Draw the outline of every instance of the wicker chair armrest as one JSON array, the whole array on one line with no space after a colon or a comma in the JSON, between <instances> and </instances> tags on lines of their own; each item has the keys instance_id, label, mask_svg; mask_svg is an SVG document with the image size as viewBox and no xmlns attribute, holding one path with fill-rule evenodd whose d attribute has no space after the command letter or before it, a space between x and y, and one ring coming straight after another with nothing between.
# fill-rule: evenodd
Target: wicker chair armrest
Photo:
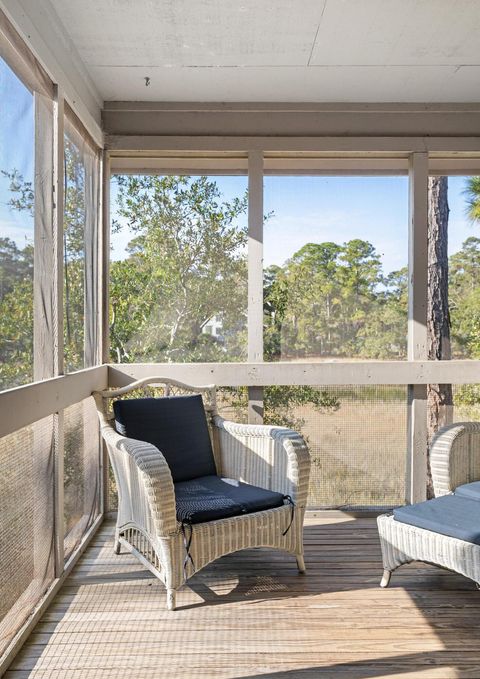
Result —
<instances>
[{"instance_id":1,"label":"wicker chair armrest","mask_svg":"<svg viewBox=\"0 0 480 679\"><path fill-rule=\"evenodd\" d=\"M310 455L305 441L299 433L286 428L264 425L238 424L216 416L214 422L221 456L221 475L289 495L298 506L304 507L307 499L310 473Z\"/></svg>"},{"instance_id":2,"label":"wicker chair armrest","mask_svg":"<svg viewBox=\"0 0 480 679\"><path fill-rule=\"evenodd\" d=\"M162 453L152 444L142 441L125 437L115 431L110 426L102 427L102 434L109 451L120 488L124 500L128 502L131 508L132 519L138 524L143 526L148 533L153 532L158 537L165 537L178 531L176 511L174 485L170 469Z\"/></svg>"},{"instance_id":3,"label":"wicker chair armrest","mask_svg":"<svg viewBox=\"0 0 480 679\"><path fill-rule=\"evenodd\" d=\"M433 439L430 450L430 463L435 496L440 496L453 492L459 485L480 479L480 422L459 422L442 427Z\"/></svg>"}]
</instances>

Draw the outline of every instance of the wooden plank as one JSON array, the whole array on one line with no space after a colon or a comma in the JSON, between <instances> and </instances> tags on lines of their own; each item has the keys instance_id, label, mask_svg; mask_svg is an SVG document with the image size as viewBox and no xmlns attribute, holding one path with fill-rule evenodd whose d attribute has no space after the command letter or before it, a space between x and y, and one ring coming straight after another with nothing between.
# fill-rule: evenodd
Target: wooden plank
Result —
<instances>
[{"instance_id":1,"label":"wooden plank","mask_svg":"<svg viewBox=\"0 0 480 679\"><path fill-rule=\"evenodd\" d=\"M34 191L34 363L34 381L50 378L57 374L55 358L56 333L55 309L57 302L56 278L52 274L56 269L56 234L52 204L54 171L52 150L54 142L53 132L54 128L54 113L52 101L43 95L34 93L35 113L35 168Z\"/></svg>"},{"instance_id":2,"label":"wooden plank","mask_svg":"<svg viewBox=\"0 0 480 679\"><path fill-rule=\"evenodd\" d=\"M248 154L248 308L248 362L263 362L263 153L255 151ZM248 422L256 424L263 424L263 387L248 387Z\"/></svg>"},{"instance_id":3,"label":"wooden plank","mask_svg":"<svg viewBox=\"0 0 480 679\"><path fill-rule=\"evenodd\" d=\"M79 148L82 148L85 173L85 229L84 233L85 251L85 312L84 321L85 331L84 364L86 368L102 363L101 340L101 330L102 332L99 288L102 269L100 267L102 260L100 254L101 239L100 234L101 225L100 198L101 177L100 158L99 152L93 150L85 143Z\"/></svg>"},{"instance_id":4,"label":"wooden plank","mask_svg":"<svg viewBox=\"0 0 480 679\"><path fill-rule=\"evenodd\" d=\"M137 379L153 376L173 378L191 384L215 384L219 386L309 385L345 385L354 384L363 385L448 383L453 384L474 384L480 382L480 361L460 360L444 361L358 361L302 363L285 362L265 363L197 363L115 364L109 365L109 385L113 387L122 387Z\"/></svg>"},{"instance_id":5,"label":"wooden plank","mask_svg":"<svg viewBox=\"0 0 480 679\"><path fill-rule=\"evenodd\" d=\"M475 154L480 152L480 136L455 136L447 137L425 136L266 136L258 135L254 136L188 135L140 135L137 131L132 134L105 134L105 148L110 151L133 152L156 151L254 151L262 151L338 153L395 153L434 152Z\"/></svg>"},{"instance_id":6,"label":"wooden plank","mask_svg":"<svg viewBox=\"0 0 480 679\"><path fill-rule=\"evenodd\" d=\"M263 424L264 411L263 392L263 387L254 386L252 387L248 387L248 422L252 424Z\"/></svg>"},{"instance_id":7,"label":"wooden plank","mask_svg":"<svg viewBox=\"0 0 480 679\"><path fill-rule=\"evenodd\" d=\"M253 363L263 361L263 156L259 151L249 153L248 160L248 295L248 361Z\"/></svg>"},{"instance_id":8,"label":"wooden plank","mask_svg":"<svg viewBox=\"0 0 480 679\"><path fill-rule=\"evenodd\" d=\"M408 306L408 359L412 361L423 361L428 358L427 341L428 250L428 178L429 170L428 153L413 153L410 159L409 180L409 224L408 255L409 283ZM406 495L409 502L419 502L426 498L427 472L427 385L410 384L408 388L409 413L408 418L408 446Z\"/></svg>"},{"instance_id":9,"label":"wooden plank","mask_svg":"<svg viewBox=\"0 0 480 679\"><path fill-rule=\"evenodd\" d=\"M0 677L2 676L21 649L43 615L58 593L79 559L86 549L103 521L103 516L99 516L94 522L89 530L85 535L75 553L70 557L69 561L65 564L61 574L52 583L25 623L20 629L10 643L0 658Z\"/></svg>"},{"instance_id":10,"label":"wooden plank","mask_svg":"<svg viewBox=\"0 0 480 679\"><path fill-rule=\"evenodd\" d=\"M135 135L199 135L246 136L252 135L275 136L316 136L320 133L325 136L434 136L438 137L478 135L480 113L477 107L468 105L455 108L455 104L436 108L434 104L424 108L420 105L385 105L367 104L363 106L343 104L326 105L313 103L241 103L225 105L213 102L208 104L188 103L159 104L151 101L149 106L142 106L137 102L120 104L115 108L105 107L103 111L104 127L108 134Z\"/></svg>"},{"instance_id":11,"label":"wooden plank","mask_svg":"<svg viewBox=\"0 0 480 679\"><path fill-rule=\"evenodd\" d=\"M380 590L381 560L375 520L333 516L325 519L308 518L305 523L307 575L297 575L291 555L264 549L234 553L204 568L178 593L178 610L172 613L165 610L165 588L130 554L113 555L113 523L104 524L5 676L11 679L38 678L67 675L75 678L129 676L141 677L194 676L201 678L233 679L240 676L350 678L419 676L434 679L454 677L478 677L480 662L477 597L471 582L459 576L422 564L404 566L395 573L389 590Z\"/></svg>"},{"instance_id":12,"label":"wooden plank","mask_svg":"<svg viewBox=\"0 0 480 679\"><path fill-rule=\"evenodd\" d=\"M109 292L110 270L110 233L111 229L110 214L110 192L111 170L109 154L103 151L102 168L102 214L101 235L100 252L102 257L100 283L101 288L100 292L101 296L101 337L102 363L108 363L110 359L109 316Z\"/></svg>"},{"instance_id":13,"label":"wooden plank","mask_svg":"<svg viewBox=\"0 0 480 679\"><path fill-rule=\"evenodd\" d=\"M54 103L53 158L53 223L54 261L53 276L55 283L55 299L53 304L54 316L54 349L55 355L54 376L61 375L64 371L64 321L63 316L64 308L63 304L64 266L64 188L65 184L64 177L64 98L62 90L56 86Z\"/></svg>"},{"instance_id":14,"label":"wooden plank","mask_svg":"<svg viewBox=\"0 0 480 679\"><path fill-rule=\"evenodd\" d=\"M0 421L0 437L4 436L78 402L91 395L92 391L105 389L108 384L107 379L108 371L107 366L103 365L35 383L0 392L0 410L2 414Z\"/></svg>"}]
</instances>

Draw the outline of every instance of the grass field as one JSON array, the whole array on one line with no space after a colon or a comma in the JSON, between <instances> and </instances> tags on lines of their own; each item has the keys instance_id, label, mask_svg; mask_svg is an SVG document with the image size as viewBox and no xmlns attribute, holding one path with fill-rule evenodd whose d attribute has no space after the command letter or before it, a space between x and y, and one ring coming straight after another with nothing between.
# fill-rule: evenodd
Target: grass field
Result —
<instances>
[{"instance_id":1,"label":"grass field","mask_svg":"<svg viewBox=\"0 0 480 679\"><path fill-rule=\"evenodd\" d=\"M293 418L304 421L300 431L307 439L312 458L312 464L309 499L309 508L343 508L390 507L403 504L405 500L405 490L407 451L407 388L403 386L386 385L370 386L321 387L340 402L337 410L329 409L319 412L310 406L298 407L291 413ZM480 420L480 404L454 406L453 420ZM231 407L220 396L219 403L222 416L239 421L247 422L246 405ZM113 482L110 491L110 508L116 508L116 494Z\"/></svg>"}]
</instances>

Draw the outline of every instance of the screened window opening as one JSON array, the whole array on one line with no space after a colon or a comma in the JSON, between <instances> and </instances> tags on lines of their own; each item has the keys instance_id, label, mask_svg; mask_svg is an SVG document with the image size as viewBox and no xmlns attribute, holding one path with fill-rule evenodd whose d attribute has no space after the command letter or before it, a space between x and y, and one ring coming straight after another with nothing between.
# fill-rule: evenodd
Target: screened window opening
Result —
<instances>
[{"instance_id":1,"label":"screened window opening","mask_svg":"<svg viewBox=\"0 0 480 679\"><path fill-rule=\"evenodd\" d=\"M110 360L119 363L142 362L218 362L247 360L247 178L240 176L117 175L112 179L112 247L110 269Z\"/></svg>"},{"instance_id":2,"label":"screened window opening","mask_svg":"<svg viewBox=\"0 0 480 679\"><path fill-rule=\"evenodd\" d=\"M69 119L65 120L64 155L64 236L63 269L64 339L65 371L70 372L94 365L99 362L97 305L98 262L99 180L99 162L98 153Z\"/></svg>"},{"instance_id":3,"label":"screened window opening","mask_svg":"<svg viewBox=\"0 0 480 679\"><path fill-rule=\"evenodd\" d=\"M0 57L0 279L0 389L5 389L33 381L33 321L34 293L33 281L34 261L34 150L35 139L34 124L34 97Z\"/></svg>"},{"instance_id":4,"label":"screened window opening","mask_svg":"<svg viewBox=\"0 0 480 679\"><path fill-rule=\"evenodd\" d=\"M321 361L336 358L377 359L405 359L407 344L407 261L408 183L406 177L390 177L266 176L264 182L265 219L264 230L264 357L266 361L285 360Z\"/></svg>"}]
</instances>

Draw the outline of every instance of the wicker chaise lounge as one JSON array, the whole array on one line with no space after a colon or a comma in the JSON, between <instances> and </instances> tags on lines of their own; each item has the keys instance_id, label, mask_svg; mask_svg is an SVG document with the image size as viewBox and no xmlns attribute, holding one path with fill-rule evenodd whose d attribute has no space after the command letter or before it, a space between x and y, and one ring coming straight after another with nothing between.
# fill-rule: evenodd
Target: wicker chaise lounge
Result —
<instances>
[{"instance_id":1,"label":"wicker chaise lounge","mask_svg":"<svg viewBox=\"0 0 480 679\"><path fill-rule=\"evenodd\" d=\"M120 389L94 393L103 433L117 483L119 499L114 551L119 554L121 545L130 551L166 585L168 609L175 609L177 589L196 572L219 557L245 548L266 547L284 550L295 555L299 571L304 573L303 524L309 481L310 457L303 438L294 431L278 427L238 424L226 421L217 414L215 386L197 387L153 376ZM138 399L139 391L143 395L152 389L156 397L161 392L163 398ZM199 416L198 403L201 396L203 405ZM147 433L142 441L138 432ZM124 400L127 395L137 398ZM186 412L184 420L179 413Z\"/></svg>"},{"instance_id":2,"label":"wicker chaise lounge","mask_svg":"<svg viewBox=\"0 0 480 679\"><path fill-rule=\"evenodd\" d=\"M384 571L381 586L388 586L393 571L403 564L415 561L430 563L459 573L473 580L479 588L480 575L480 422L466 422L449 425L440 430L433 441L430 456L435 499L398 509L394 513L378 517L378 527L381 545Z\"/></svg>"}]
</instances>

